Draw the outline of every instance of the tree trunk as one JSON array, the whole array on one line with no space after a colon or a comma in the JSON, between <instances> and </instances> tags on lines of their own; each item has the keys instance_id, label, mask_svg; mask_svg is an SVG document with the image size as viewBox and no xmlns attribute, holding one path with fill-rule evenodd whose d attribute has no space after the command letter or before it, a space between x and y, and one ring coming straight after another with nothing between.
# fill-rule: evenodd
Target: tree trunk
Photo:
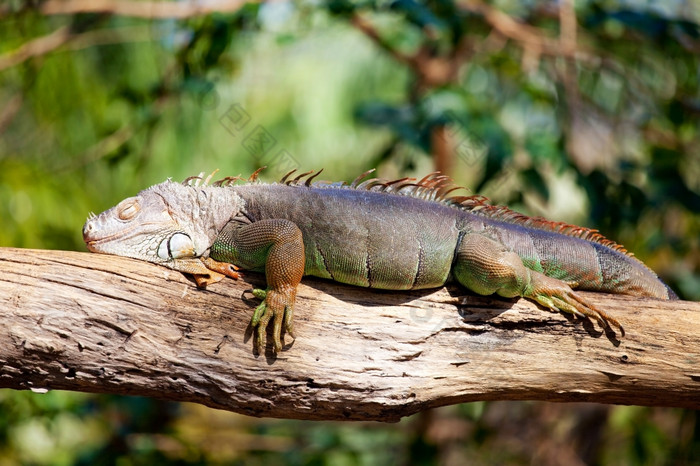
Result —
<instances>
[{"instance_id":1,"label":"tree trunk","mask_svg":"<svg viewBox=\"0 0 700 466\"><path fill-rule=\"evenodd\" d=\"M584 293L593 304L620 319L628 334L619 340L590 323L545 310L528 301L475 296L456 287L410 292L375 291L307 278L299 288L295 313L296 342L286 335L287 347L281 354L254 355L249 321L257 301L244 290L265 285L263 276L251 273L238 281L228 279L200 291L182 274L156 265L119 257L73 252L0 248L0 295L4 302L4 322L0 329L0 387L37 390L57 389L147 396L193 402L250 415L303 419L340 419L392 421L427 408L475 400L529 400L574 401L700 408L700 303L664 301L600 294Z\"/></svg>"}]
</instances>

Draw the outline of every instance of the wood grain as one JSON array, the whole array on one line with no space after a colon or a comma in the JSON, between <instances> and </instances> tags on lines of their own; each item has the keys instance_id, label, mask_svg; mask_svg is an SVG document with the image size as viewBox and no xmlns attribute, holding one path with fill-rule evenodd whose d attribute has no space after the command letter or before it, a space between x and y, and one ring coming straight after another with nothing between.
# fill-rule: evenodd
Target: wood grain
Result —
<instances>
[{"instance_id":1,"label":"wood grain","mask_svg":"<svg viewBox=\"0 0 700 466\"><path fill-rule=\"evenodd\" d=\"M545 310L525 300L508 300L472 295L456 287L419 292L380 292L306 278L299 289L295 314L296 342L286 336L287 348L280 354L255 355L249 323L256 301L246 290L264 285L263 276L250 273L238 281L228 279L200 291L184 275L156 265L120 257L73 252L0 248L0 298L5 305L0 335L0 387L19 389L57 389L146 396L191 402L250 415L303 419L342 419L393 421L427 408L475 400L530 400L573 401L700 408L700 303L679 301L671 302L589 293L584 296L620 320L628 332L620 341L594 324Z\"/></svg>"}]
</instances>

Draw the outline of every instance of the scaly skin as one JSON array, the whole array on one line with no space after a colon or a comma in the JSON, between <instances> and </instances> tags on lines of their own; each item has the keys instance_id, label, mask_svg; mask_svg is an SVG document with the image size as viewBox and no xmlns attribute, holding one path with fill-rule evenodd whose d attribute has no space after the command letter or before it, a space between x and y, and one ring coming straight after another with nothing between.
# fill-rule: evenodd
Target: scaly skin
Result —
<instances>
[{"instance_id":1,"label":"scaly skin","mask_svg":"<svg viewBox=\"0 0 700 466\"><path fill-rule=\"evenodd\" d=\"M266 325L273 322L274 352L282 350L281 326L294 338L292 318L297 286L303 275L312 275L358 286L399 290L441 287L450 276L467 289L486 295L495 293L505 297L525 296L551 309L594 318L604 327L615 326L624 334L621 323L586 302L572 288L668 299L676 298L672 291L650 270L618 246L588 229L524 217L501 207L490 206L480 197L448 197L451 187L446 177L434 174L420 180L369 180L349 187L295 180L286 184L251 183L223 186L182 185L169 181L150 188L87 221L83 231L89 250L134 257L158 263L195 275L203 286L224 276L237 277L236 267L266 273L268 289L253 291L263 301L254 314L251 325L257 329L257 350L264 351Z\"/></svg>"}]
</instances>

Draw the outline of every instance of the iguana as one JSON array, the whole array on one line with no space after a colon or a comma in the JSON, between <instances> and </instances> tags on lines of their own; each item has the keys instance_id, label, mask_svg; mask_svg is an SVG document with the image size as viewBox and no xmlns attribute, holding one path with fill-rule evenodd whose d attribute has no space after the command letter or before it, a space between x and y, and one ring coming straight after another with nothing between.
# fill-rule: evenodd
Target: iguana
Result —
<instances>
[{"instance_id":1,"label":"iguana","mask_svg":"<svg viewBox=\"0 0 700 466\"><path fill-rule=\"evenodd\" d=\"M292 318L297 287L305 274L353 285L380 289L405 290L440 287L450 279L479 294L529 298L550 309L596 319L605 328L615 327L624 335L623 327L617 320L590 304L572 289L590 290L676 300L676 295L657 275L622 247L590 229L520 214L502 206L492 206L484 196L454 196L456 188L448 177L434 172L421 179L405 178L395 180L367 179L368 171L350 183L311 182L319 173L288 174L278 183L268 184L257 181L258 170L247 180L230 176L210 185L211 177L192 177L180 183L169 180L148 188L97 216L91 213L82 231L89 251L119 255L150 261L193 275L201 287L226 277L239 278L238 268L266 273L267 289L252 291L263 302L255 309L251 324L257 331L257 349L260 354L265 349L267 325L273 320L274 352L282 350L281 327L294 339Z\"/></svg>"}]
</instances>

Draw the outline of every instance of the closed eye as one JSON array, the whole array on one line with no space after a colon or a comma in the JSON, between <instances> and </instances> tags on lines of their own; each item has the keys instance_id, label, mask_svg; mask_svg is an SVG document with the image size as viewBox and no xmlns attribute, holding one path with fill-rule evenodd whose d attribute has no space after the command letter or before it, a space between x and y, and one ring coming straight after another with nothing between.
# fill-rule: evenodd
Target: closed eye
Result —
<instances>
[{"instance_id":1,"label":"closed eye","mask_svg":"<svg viewBox=\"0 0 700 466\"><path fill-rule=\"evenodd\" d=\"M124 221L128 221L134 218L140 210L139 202L134 199L130 199L123 202L118 206L118 210L117 214L119 218Z\"/></svg>"}]
</instances>

